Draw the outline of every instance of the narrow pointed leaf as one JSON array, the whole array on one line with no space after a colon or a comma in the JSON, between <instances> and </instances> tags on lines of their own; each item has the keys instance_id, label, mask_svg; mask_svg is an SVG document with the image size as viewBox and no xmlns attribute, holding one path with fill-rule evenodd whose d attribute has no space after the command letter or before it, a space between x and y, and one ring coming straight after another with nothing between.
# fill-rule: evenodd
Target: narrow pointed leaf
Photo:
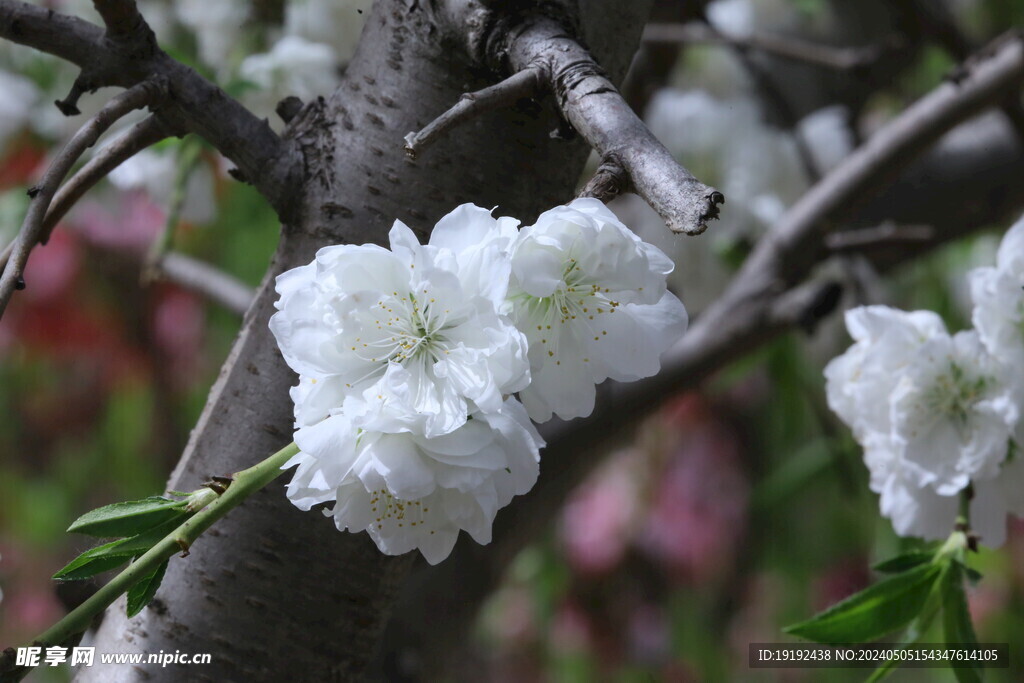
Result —
<instances>
[{"instance_id":1,"label":"narrow pointed leaf","mask_svg":"<svg viewBox=\"0 0 1024 683\"><path fill-rule=\"evenodd\" d=\"M143 554L180 525L181 519L170 519L142 534L110 542L87 550L53 576L54 579L63 581L84 579L120 566L132 558Z\"/></svg>"},{"instance_id":2,"label":"narrow pointed leaf","mask_svg":"<svg viewBox=\"0 0 1024 683\"><path fill-rule=\"evenodd\" d=\"M95 509L81 516L68 528L68 532L78 533L101 537L120 537L133 536L144 532L156 526L173 519L183 518L185 514L183 508L185 501L171 499L159 496L153 496L142 500L121 502Z\"/></svg>"},{"instance_id":3,"label":"narrow pointed leaf","mask_svg":"<svg viewBox=\"0 0 1024 683\"><path fill-rule=\"evenodd\" d=\"M132 617L139 613L153 598L161 583L168 565L166 560L151 573L130 588L127 594L127 617Z\"/></svg>"},{"instance_id":4,"label":"narrow pointed leaf","mask_svg":"<svg viewBox=\"0 0 1024 683\"><path fill-rule=\"evenodd\" d=\"M785 632L817 642L831 644L870 642L907 624L920 613L942 568L938 565L928 564L915 567L905 572L891 576L848 598L805 621L786 628Z\"/></svg>"},{"instance_id":5,"label":"narrow pointed leaf","mask_svg":"<svg viewBox=\"0 0 1024 683\"><path fill-rule=\"evenodd\" d=\"M964 585L966 567L958 561L952 561L944 577L943 586L943 626L944 638L947 644L974 645L977 641L970 615ZM980 683L982 679L980 670L976 663L966 661L952 667L959 683Z\"/></svg>"},{"instance_id":6,"label":"narrow pointed leaf","mask_svg":"<svg viewBox=\"0 0 1024 683\"><path fill-rule=\"evenodd\" d=\"M79 580L89 578L97 574L114 569L126 563L132 556L131 552L121 552L120 547L125 540L124 539L116 541L92 548L82 553L63 568L53 575L53 579L61 581Z\"/></svg>"},{"instance_id":7,"label":"narrow pointed leaf","mask_svg":"<svg viewBox=\"0 0 1024 683\"><path fill-rule=\"evenodd\" d=\"M899 573L931 561L935 557L935 552L917 550L908 552L878 563L872 567L876 571L886 573Z\"/></svg>"}]
</instances>

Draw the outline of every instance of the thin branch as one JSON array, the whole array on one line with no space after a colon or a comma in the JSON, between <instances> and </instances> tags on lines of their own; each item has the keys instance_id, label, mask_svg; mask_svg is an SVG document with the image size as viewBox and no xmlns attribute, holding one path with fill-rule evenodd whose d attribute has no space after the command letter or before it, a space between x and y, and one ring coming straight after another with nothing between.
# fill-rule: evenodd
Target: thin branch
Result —
<instances>
[{"instance_id":1,"label":"thin branch","mask_svg":"<svg viewBox=\"0 0 1024 683\"><path fill-rule=\"evenodd\" d=\"M46 244L56 226L72 207L78 202L85 193L121 164L142 150L174 134L157 116L150 116L98 152L69 180L61 187L54 197L43 221L43 227L39 239L40 244ZM0 272L5 268L16 242L16 237L0 253Z\"/></svg>"},{"instance_id":2,"label":"thin branch","mask_svg":"<svg viewBox=\"0 0 1024 683\"><path fill-rule=\"evenodd\" d=\"M967 59L979 47L974 40L962 30L946 2L937 2L926 0L905 0L908 10L913 16L924 34L936 43L954 59L959 62ZM1019 93L1009 93L1001 108L1005 116L1014 128L1022 141L1024 141L1024 107L1021 102ZM955 70L951 77L957 78L959 73Z\"/></svg>"},{"instance_id":3,"label":"thin branch","mask_svg":"<svg viewBox=\"0 0 1024 683\"><path fill-rule=\"evenodd\" d=\"M295 192L304 172L301 154L295 141L283 139L273 132L266 120L260 119L221 89L203 78L194 70L174 60L149 40L149 30L144 21L136 24L136 33L129 29L137 12L131 0L100 0L96 5L107 22L106 31L88 22L15 0L0 0L0 37L56 55L82 68L78 85L62 104L71 111L79 93L105 86L129 87L153 77L165 78L171 94L161 112L161 118L174 128L200 135L238 166L240 173L264 195L284 221L291 220L297 211L300 193Z\"/></svg>"},{"instance_id":4,"label":"thin branch","mask_svg":"<svg viewBox=\"0 0 1024 683\"><path fill-rule=\"evenodd\" d=\"M405 138L407 154L413 159L435 140L457 126L468 121L485 112L512 105L521 99L537 97L544 89L541 70L528 68L512 75L499 83L472 93L465 93L455 105L435 119L420 131L407 134Z\"/></svg>"},{"instance_id":5,"label":"thin branch","mask_svg":"<svg viewBox=\"0 0 1024 683\"><path fill-rule=\"evenodd\" d=\"M55 56L83 68L88 67L109 77L115 77L117 70L116 60L104 43L104 30L84 20L55 12L46 8L12 0L2 0L0 4L0 37L21 44L26 45ZM113 85L130 86L130 76L126 73L123 81L109 83Z\"/></svg>"},{"instance_id":6,"label":"thin branch","mask_svg":"<svg viewBox=\"0 0 1024 683\"><path fill-rule=\"evenodd\" d=\"M649 43L672 44L702 44L723 45L744 50L751 49L783 58L839 70L849 70L868 66L877 60L884 50L881 46L837 47L810 42L789 36L780 36L769 34L753 34L746 36L736 36L723 33L705 24L694 22L683 24L650 24L644 28L643 40Z\"/></svg>"},{"instance_id":7,"label":"thin branch","mask_svg":"<svg viewBox=\"0 0 1024 683\"><path fill-rule=\"evenodd\" d=\"M534 16L498 27L491 41L493 53L505 56L508 70L514 73L529 69L542 70L562 114L573 127L598 153L603 161L618 164L628 177L631 185L661 216L673 232L700 234L707 228L707 223L718 216L718 206L725 200L721 193L699 181L678 163L635 114L589 53L557 22L542 16Z\"/></svg>"},{"instance_id":8,"label":"thin branch","mask_svg":"<svg viewBox=\"0 0 1024 683\"><path fill-rule=\"evenodd\" d=\"M167 252L154 266L153 279L173 282L210 300L239 315L244 315L255 298L255 293L253 289L238 279L210 265L178 252Z\"/></svg>"},{"instance_id":9,"label":"thin branch","mask_svg":"<svg viewBox=\"0 0 1024 683\"><path fill-rule=\"evenodd\" d=\"M873 249L884 248L904 243L915 243L928 242L934 238L935 231L931 226L923 225L899 225L893 222L887 222L877 226L861 229L836 232L828 234L825 239L825 246L830 252L840 253L850 251L856 251L865 252Z\"/></svg>"},{"instance_id":10,"label":"thin branch","mask_svg":"<svg viewBox=\"0 0 1024 683\"><path fill-rule=\"evenodd\" d=\"M56 157L44 174L39 184L29 191L32 201L0 281L0 315L1 317L13 292L24 287L23 273L31 251L44 233L44 220L58 187L70 170L87 149L93 145L110 126L129 112L148 106L156 106L166 95L166 83L162 79L145 81L120 94L113 99L78 131Z\"/></svg>"}]
</instances>

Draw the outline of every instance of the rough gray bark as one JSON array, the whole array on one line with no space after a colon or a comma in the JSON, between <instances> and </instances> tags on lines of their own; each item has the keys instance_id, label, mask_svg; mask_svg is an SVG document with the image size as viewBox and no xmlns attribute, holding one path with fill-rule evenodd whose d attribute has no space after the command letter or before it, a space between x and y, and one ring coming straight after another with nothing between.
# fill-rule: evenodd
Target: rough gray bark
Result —
<instances>
[{"instance_id":1,"label":"rough gray bark","mask_svg":"<svg viewBox=\"0 0 1024 683\"><path fill-rule=\"evenodd\" d=\"M340 88L328 101L310 103L291 124L286 136L300 145L307 163L295 221L286 226L269 271L169 487L188 491L210 475L227 474L253 463L290 441L292 416L287 390L295 381L266 329L275 298L272 279L283 270L309 261L318 247L328 243L382 242L393 219L400 218L423 236L441 215L461 202L472 201L527 220L570 197L588 153L584 143L550 138L560 122L551 110L493 111L463 125L413 161L405 157L402 138L453 104L464 90L478 90L494 81L450 41L424 2L378 1ZM172 562L154 606L128 621L120 603L109 609L93 643L103 652L214 652L213 665L188 669L188 677L199 680L346 680L356 675L371 656L394 595L413 557L384 557L365 535L338 534L329 519L295 510L283 495L283 483L275 483L232 513L194 546L187 560ZM639 39L648 3L613 3L592 3L583 28L589 47L618 81ZM182 670L97 666L79 671L78 681L179 681Z\"/></svg>"}]
</instances>

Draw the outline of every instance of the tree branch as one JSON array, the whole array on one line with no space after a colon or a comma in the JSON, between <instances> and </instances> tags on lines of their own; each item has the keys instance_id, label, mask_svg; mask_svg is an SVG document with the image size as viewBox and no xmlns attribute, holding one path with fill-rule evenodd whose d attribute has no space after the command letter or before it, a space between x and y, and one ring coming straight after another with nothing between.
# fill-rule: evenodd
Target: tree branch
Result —
<instances>
[{"instance_id":1,"label":"tree branch","mask_svg":"<svg viewBox=\"0 0 1024 683\"><path fill-rule=\"evenodd\" d=\"M240 280L208 264L177 252L167 252L154 266L154 279L171 281L215 302L228 310L241 316L245 314L255 297L255 291Z\"/></svg>"},{"instance_id":2,"label":"tree branch","mask_svg":"<svg viewBox=\"0 0 1024 683\"><path fill-rule=\"evenodd\" d=\"M476 92L463 94L458 103L442 114L418 132L410 132L405 138L407 154L413 159L436 139L455 127L485 112L512 105L520 99L537 97L543 90L542 73L536 69L525 69L494 85Z\"/></svg>"},{"instance_id":3,"label":"tree branch","mask_svg":"<svg viewBox=\"0 0 1024 683\"><path fill-rule=\"evenodd\" d=\"M25 288L23 274L30 252L44 234L44 219L59 185L76 162L98 139L114 123L128 113L146 106L155 107L167 94L165 82L161 79L144 81L115 97L97 114L84 125L54 159L37 186L29 190L32 201L0 281L0 318L15 289Z\"/></svg>"},{"instance_id":4,"label":"tree branch","mask_svg":"<svg viewBox=\"0 0 1024 683\"><path fill-rule=\"evenodd\" d=\"M929 225L900 225L889 221L877 226L855 230L848 230L831 233L825 237L825 246L829 251L839 253L851 251L865 252L873 249L884 248L903 243L919 243L931 241L935 236L935 230Z\"/></svg>"},{"instance_id":5,"label":"tree branch","mask_svg":"<svg viewBox=\"0 0 1024 683\"><path fill-rule=\"evenodd\" d=\"M836 47L807 41L790 36L780 36L769 34L752 34L748 36L735 36L724 33L702 23L694 22L682 24L650 24L644 28L643 40L647 43L666 44L700 44L723 45L744 50L754 50L787 59L839 70L849 70L868 66L878 59L883 51L882 47L876 45L852 47Z\"/></svg>"},{"instance_id":6,"label":"tree branch","mask_svg":"<svg viewBox=\"0 0 1024 683\"><path fill-rule=\"evenodd\" d=\"M239 172L263 194L285 222L294 218L297 207L295 188L304 174L303 161L296 144L276 135L265 120L259 119L218 87L203 78L192 69L172 59L150 40L151 33L131 0L98 0L97 8L107 23L107 32L88 22L15 0L0 0L0 37L50 53L79 66L83 71L68 98L61 103L63 108L73 112L77 96L83 92L106 86L130 87L152 77L164 78L170 95L160 115L172 128L199 134L238 166Z\"/></svg>"},{"instance_id":7,"label":"tree branch","mask_svg":"<svg viewBox=\"0 0 1024 683\"><path fill-rule=\"evenodd\" d=\"M662 217L673 232L700 234L707 228L707 222L718 217L718 207L725 199L720 192L700 182L678 163L635 114L587 51L556 22L544 17L533 17L506 31L507 41L501 50L507 57L509 69L514 72L529 68L544 68L559 109L570 124L598 153L604 161L614 162L625 171L633 187Z\"/></svg>"},{"instance_id":8,"label":"tree branch","mask_svg":"<svg viewBox=\"0 0 1024 683\"><path fill-rule=\"evenodd\" d=\"M490 104L500 105L517 92L525 92L528 84L535 93L538 84L554 94L556 106L566 121L601 157L605 169L621 169L605 189L630 187L644 198L662 217L671 231L693 235L702 233L710 220L717 218L724 196L713 188L703 184L678 163L635 114L592 56L562 23L542 14L520 14L515 7L486 10L452 1L453 22L463 29L470 53L496 73L508 75L505 81L485 90ZM424 130L448 129L485 109L461 102ZM414 142L425 133L412 135Z\"/></svg>"}]
</instances>

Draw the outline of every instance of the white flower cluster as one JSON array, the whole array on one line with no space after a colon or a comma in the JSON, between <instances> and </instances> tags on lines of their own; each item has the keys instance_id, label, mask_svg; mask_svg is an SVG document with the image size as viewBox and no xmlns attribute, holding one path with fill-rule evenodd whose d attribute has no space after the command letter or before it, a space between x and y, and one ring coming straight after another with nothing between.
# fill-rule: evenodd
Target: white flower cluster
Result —
<instances>
[{"instance_id":1,"label":"white flower cluster","mask_svg":"<svg viewBox=\"0 0 1024 683\"><path fill-rule=\"evenodd\" d=\"M397 220L390 233L390 250L374 245L324 247L310 264L284 273L277 279L278 310L269 323L287 363L301 376L291 395L295 404L297 454L285 467L298 466L287 496L301 509L333 501L332 515L339 530L366 531L384 553L399 554L417 548L431 564L447 558L462 528L481 544L489 542L495 512L536 483L542 439L530 421L586 416L594 409L595 384L607 378L635 380L658 372L660 354L684 331L687 319L683 304L665 289L672 263L657 249L642 242L597 200L581 199L542 214L534 225L518 229L518 221L466 203L440 220L426 245L421 245L410 229Z\"/></svg>"},{"instance_id":2,"label":"white flower cluster","mask_svg":"<svg viewBox=\"0 0 1024 683\"><path fill-rule=\"evenodd\" d=\"M825 368L828 404L853 430L871 474L871 489L880 494L881 513L892 520L896 533L940 540L950 533L957 514L959 494L970 484L974 490L969 510L971 527L992 548L1005 542L1007 513L1024 515L1024 295L1024 217L1007 234L1000 247L995 268L979 268L970 273L974 329L950 335L937 315L928 311L905 312L882 306L861 307L847 312L846 323L855 344Z\"/></svg>"}]
</instances>

